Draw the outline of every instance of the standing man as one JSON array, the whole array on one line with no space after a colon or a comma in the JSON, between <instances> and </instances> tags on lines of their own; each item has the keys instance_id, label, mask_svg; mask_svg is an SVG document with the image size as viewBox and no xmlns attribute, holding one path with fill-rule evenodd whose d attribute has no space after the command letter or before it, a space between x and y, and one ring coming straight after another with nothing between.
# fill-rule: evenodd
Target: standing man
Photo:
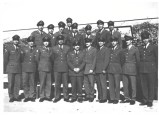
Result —
<instances>
[{"instance_id":1,"label":"standing man","mask_svg":"<svg viewBox=\"0 0 159 115\"><path fill-rule=\"evenodd\" d=\"M78 100L78 102L82 102L83 101L82 94L83 79L84 71L85 63L84 61L85 53L84 51L80 49L80 41L74 41L73 46L73 51L69 52L67 58L67 60L69 68L69 75L71 80L72 90L72 96L70 102L76 102L74 101ZM77 95L78 93L78 97Z\"/></svg>"},{"instance_id":2,"label":"standing man","mask_svg":"<svg viewBox=\"0 0 159 115\"><path fill-rule=\"evenodd\" d=\"M109 31L111 36L114 36L110 38L117 38L119 42L119 45L122 49L122 42L121 37L121 33L114 29L114 22L113 21L109 21L108 24ZM111 41L109 44L111 45Z\"/></svg>"},{"instance_id":3,"label":"standing man","mask_svg":"<svg viewBox=\"0 0 159 115\"><path fill-rule=\"evenodd\" d=\"M154 95L155 91L154 93L155 82L156 78L155 79L158 69L158 46L154 45L151 43L150 42L150 33L146 31L143 31L141 34L141 38L144 44L144 46L139 47L140 55L140 60L141 58L140 65L140 71L141 83L143 96L143 100L141 104L139 105L147 105L148 107L152 107L153 105Z\"/></svg>"},{"instance_id":4,"label":"standing man","mask_svg":"<svg viewBox=\"0 0 159 115\"><path fill-rule=\"evenodd\" d=\"M66 34L71 34L72 28L71 29L72 21L74 21L70 18L67 18L66 20L67 26L68 27L64 29L66 30L64 30Z\"/></svg>"},{"instance_id":5,"label":"standing man","mask_svg":"<svg viewBox=\"0 0 159 115\"><path fill-rule=\"evenodd\" d=\"M22 58L22 71L23 83L24 95L25 97L24 102L26 102L30 100L33 102L35 102L36 95L35 88L35 77L36 67L37 69L36 64L36 49L34 44L35 38L31 36L30 36L27 38L28 46L27 46L22 49L23 53Z\"/></svg>"},{"instance_id":6,"label":"standing man","mask_svg":"<svg viewBox=\"0 0 159 115\"><path fill-rule=\"evenodd\" d=\"M59 101L60 100L61 92L60 90L61 86L61 81L63 84L63 89L64 101L68 102L69 101L68 88L68 70L67 59L67 55L69 51L70 48L68 46L64 45L64 39L65 39L63 35L58 35L60 36L57 36L58 45L57 45L53 47L54 61L54 71L55 87L55 93L54 91L55 98L53 102L55 103Z\"/></svg>"},{"instance_id":7,"label":"standing man","mask_svg":"<svg viewBox=\"0 0 159 115\"><path fill-rule=\"evenodd\" d=\"M83 44L84 48L86 48L85 45L85 40L88 39L92 39L92 46L95 47L96 47L95 38L95 37L92 33L92 26L88 24L87 26L86 24L85 30L85 34L84 32L83 37L84 41L83 39L84 43L84 46Z\"/></svg>"},{"instance_id":8,"label":"standing man","mask_svg":"<svg viewBox=\"0 0 159 115\"><path fill-rule=\"evenodd\" d=\"M84 60L86 64L84 72L84 86L86 94L86 96L85 101L89 100L89 102L93 102L94 98L94 78L95 72L96 56L96 52L97 52L96 48L95 48L91 46L92 42L92 39L85 39L86 47L87 47L85 51L86 51L85 60Z\"/></svg>"},{"instance_id":9,"label":"standing man","mask_svg":"<svg viewBox=\"0 0 159 115\"><path fill-rule=\"evenodd\" d=\"M78 29L78 24L77 23L73 23L71 27L72 27L72 31L70 35L69 34L69 38L71 50L73 50L73 43L79 41L80 45L80 48L83 49L84 45L84 41L81 34L79 34Z\"/></svg>"},{"instance_id":10,"label":"standing man","mask_svg":"<svg viewBox=\"0 0 159 115\"><path fill-rule=\"evenodd\" d=\"M56 44L58 42L57 38L59 35L63 35L64 37L64 45L69 45L70 42L68 38L68 34L64 31L65 29L66 24L63 22L61 21L58 23L59 31L54 34L56 40Z\"/></svg>"},{"instance_id":11,"label":"standing man","mask_svg":"<svg viewBox=\"0 0 159 115\"><path fill-rule=\"evenodd\" d=\"M124 94L125 100L121 101L121 103L125 103L130 102L130 105L134 105L136 100L136 77L138 73L140 58L139 52L138 48L132 45L133 38L130 36L125 36L126 43L127 45L127 49L125 49L124 53L124 57L125 59L124 64L122 70L123 68L123 84ZM129 88L129 86L130 84L131 88Z\"/></svg>"},{"instance_id":12,"label":"standing man","mask_svg":"<svg viewBox=\"0 0 159 115\"><path fill-rule=\"evenodd\" d=\"M47 37L47 32L46 34L43 30L44 26L44 22L42 20L37 23L38 30L35 31L31 33L31 36L35 37L35 45L38 46L42 46L43 44L42 40L46 35Z\"/></svg>"},{"instance_id":13,"label":"standing man","mask_svg":"<svg viewBox=\"0 0 159 115\"><path fill-rule=\"evenodd\" d=\"M96 64L95 68L96 76L97 85L98 95L99 103L103 103L107 101L107 83L106 76L106 72L109 62L109 49L103 45L105 45L105 41L104 39L100 39L98 40L99 48L97 51Z\"/></svg>"},{"instance_id":14,"label":"standing man","mask_svg":"<svg viewBox=\"0 0 159 115\"><path fill-rule=\"evenodd\" d=\"M13 43L6 47L5 52L5 56L4 54L5 58L4 59L7 65L6 70L7 75L8 73L8 88L9 98L10 98L9 102L20 101L22 100L19 97L20 84L21 70L21 58L22 54L21 49L19 46L19 39L20 39L19 35L15 35L12 37Z\"/></svg>"},{"instance_id":15,"label":"standing man","mask_svg":"<svg viewBox=\"0 0 159 115\"><path fill-rule=\"evenodd\" d=\"M106 30L104 28L104 22L102 20L98 20L97 22L98 32L96 34L95 43L95 47L99 47L98 44L98 39L102 38L103 39L105 40L105 45L106 47L110 47L110 33Z\"/></svg>"},{"instance_id":16,"label":"standing man","mask_svg":"<svg viewBox=\"0 0 159 115\"><path fill-rule=\"evenodd\" d=\"M43 40L43 46L39 47L37 51L37 52L36 56L37 54L38 69L39 73L40 85L40 98L39 102L43 102L45 100L51 101L50 97L51 93L51 79L52 63L52 59L53 57L52 50L49 46L50 39L48 37L44 37Z\"/></svg>"},{"instance_id":17,"label":"standing man","mask_svg":"<svg viewBox=\"0 0 159 115\"><path fill-rule=\"evenodd\" d=\"M109 61L109 65L107 71L108 75L109 85L110 99L108 103L118 104L117 103L119 102L120 96L120 82L122 71L123 56L121 47L119 45L119 39L115 37L116 38L111 39L112 47L113 48L109 48L110 50Z\"/></svg>"},{"instance_id":18,"label":"standing man","mask_svg":"<svg viewBox=\"0 0 159 115\"><path fill-rule=\"evenodd\" d=\"M47 26L48 30L48 36L51 42L50 46L51 44L51 47L55 46L56 43L54 42L56 41L55 38L54 33L53 35L54 30L54 26L55 25L51 24Z\"/></svg>"}]
</instances>

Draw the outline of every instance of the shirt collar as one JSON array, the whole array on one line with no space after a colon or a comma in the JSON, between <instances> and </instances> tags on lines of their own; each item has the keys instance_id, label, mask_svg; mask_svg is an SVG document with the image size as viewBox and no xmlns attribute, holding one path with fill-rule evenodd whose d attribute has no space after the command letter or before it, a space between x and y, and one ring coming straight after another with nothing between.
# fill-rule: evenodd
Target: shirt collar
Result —
<instances>
[{"instance_id":1,"label":"shirt collar","mask_svg":"<svg viewBox=\"0 0 159 115\"><path fill-rule=\"evenodd\" d=\"M149 41L146 46L147 49L150 44Z\"/></svg>"},{"instance_id":2,"label":"shirt collar","mask_svg":"<svg viewBox=\"0 0 159 115\"><path fill-rule=\"evenodd\" d=\"M128 46L129 51L133 45L132 44Z\"/></svg>"}]
</instances>

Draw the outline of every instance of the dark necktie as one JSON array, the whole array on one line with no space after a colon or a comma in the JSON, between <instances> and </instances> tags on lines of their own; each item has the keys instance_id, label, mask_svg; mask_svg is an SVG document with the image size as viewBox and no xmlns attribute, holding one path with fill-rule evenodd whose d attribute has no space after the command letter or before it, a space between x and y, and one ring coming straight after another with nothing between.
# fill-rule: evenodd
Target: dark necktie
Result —
<instances>
[{"instance_id":1,"label":"dark necktie","mask_svg":"<svg viewBox=\"0 0 159 115\"><path fill-rule=\"evenodd\" d=\"M112 37L112 31L110 31L111 35Z\"/></svg>"},{"instance_id":2,"label":"dark necktie","mask_svg":"<svg viewBox=\"0 0 159 115\"><path fill-rule=\"evenodd\" d=\"M62 50L62 45L60 45L60 49Z\"/></svg>"},{"instance_id":3,"label":"dark necktie","mask_svg":"<svg viewBox=\"0 0 159 115\"><path fill-rule=\"evenodd\" d=\"M30 52L34 51L33 50L33 47L30 47Z\"/></svg>"}]
</instances>

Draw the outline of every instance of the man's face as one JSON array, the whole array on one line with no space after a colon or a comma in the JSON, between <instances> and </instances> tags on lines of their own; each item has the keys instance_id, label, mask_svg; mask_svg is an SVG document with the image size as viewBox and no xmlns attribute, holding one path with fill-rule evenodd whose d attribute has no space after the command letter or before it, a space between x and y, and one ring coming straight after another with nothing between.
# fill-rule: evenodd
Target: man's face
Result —
<instances>
[{"instance_id":1,"label":"man's face","mask_svg":"<svg viewBox=\"0 0 159 115\"><path fill-rule=\"evenodd\" d=\"M43 31L44 26L38 26L38 30L41 31Z\"/></svg>"},{"instance_id":2,"label":"man's face","mask_svg":"<svg viewBox=\"0 0 159 115\"><path fill-rule=\"evenodd\" d=\"M86 34L89 35L91 34L91 30L86 30Z\"/></svg>"},{"instance_id":3,"label":"man's face","mask_svg":"<svg viewBox=\"0 0 159 115\"><path fill-rule=\"evenodd\" d=\"M118 42L116 41L112 41L112 46L115 47L116 46Z\"/></svg>"},{"instance_id":4,"label":"man's face","mask_svg":"<svg viewBox=\"0 0 159 115\"><path fill-rule=\"evenodd\" d=\"M67 23L67 25L69 28L72 24L73 23Z\"/></svg>"},{"instance_id":5,"label":"man's face","mask_svg":"<svg viewBox=\"0 0 159 115\"><path fill-rule=\"evenodd\" d=\"M75 28L71 30L75 33L77 32L77 29Z\"/></svg>"},{"instance_id":6,"label":"man's face","mask_svg":"<svg viewBox=\"0 0 159 115\"><path fill-rule=\"evenodd\" d=\"M55 29L48 29L48 32L52 34L53 34L54 30Z\"/></svg>"},{"instance_id":7,"label":"man's face","mask_svg":"<svg viewBox=\"0 0 159 115\"><path fill-rule=\"evenodd\" d=\"M75 48L74 49L77 51L78 51L80 47L81 46L77 45L73 47Z\"/></svg>"},{"instance_id":8,"label":"man's face","mask_svg":"<svg viewBox=\"0 0 159 115\"><path fill-rule=\"evenodd\" d=\"M100 41L98 43L100 47L104 45L104 42Z\"/></svg>"},{"instance_id":9,"label":"man's face","mask_svg":"<svg viewBox=\"0 0 159 115\"><path fill-rule=\"evenodd\" d=\"M91 46L91 42L86 42L86 47L87 47Z\"/></svg>"},{"instance_id":10,"label":"man's face","mask_svg":"<svg viewBox=\"0 0 159 115\"><path fill-rule=\"evenodd\" d=\"M59 27L59 31L61 32L65 29L63 27Z\"/></svg>"},{"instance_id":11,"label":"man's face","mask_svg":"<svg viewBox=\"0 0 159 115\"><path fill-rule=\"evenodd\" d=\"M29 47L30 46L33 46L34 43L32 42L28 42Z\"/></svg>"},{"instance_id":12,"label":"man's face","mask_svg":"<svg viewBox=\"0 0 159 115\"><path fill-rule=\"evenodd\" d=\"M114 26L109 26L109 29L111 32L114 28Z\"/></svg>"},{"instance_id":13,"label":"man's face","mask_svg":"<svg viewBox=\"0 0 159 115\"><path fill-rule=\"evenodd\" d=\"M102 24L96 25L99 27L97 28L101 30L102 28L103 30L104 25Z\"/></svg>"},{"instance_id":14,"label":"man's face","mask_svg":"<svg viewBox=\"0 0 159 115\"><path fill-rule=\"evenodd\" d=\"M19 41L17 40L13 40L13 44L16 45L18 45Z\"/></svg>"},{"instance_id":15,"label":"man's face","mask_svg":"<svg viewBox=\"0 0 159 115\"><path fill-rule=\"evenodd\" d=\"M59 40L58 43L59 45L63 45L64 41L63 40Z\"/></svg>"},{"instance_id":16,"label":"man's face","mask_svg":"<svg viewBox=\"0 0 159 115\"><path fill-rule=\"evenodd\" d=\"M44 46L46 47L50 44L48 43L50 42L46 41L42 43L44 44Z\"/></svg>"},{"instance_id":17,"label":"man's face","mask_svg":"<svg viewBox=\"0 0 159 115\"><path fill-rule=\"evenodd\" d=\"M149 39L144 39L143 42L145 45L149 42Z\"/></svg>"},{"instance_id":18,"label":"man's face","mask_svg":"<svg viewBox=\"0 0 159 115\"><path fill-rule=\"evenodd\" d=\"M132 44L132 40L127 40L126 42L127 46L131 44Z\"/></svg>"}]
</instances>

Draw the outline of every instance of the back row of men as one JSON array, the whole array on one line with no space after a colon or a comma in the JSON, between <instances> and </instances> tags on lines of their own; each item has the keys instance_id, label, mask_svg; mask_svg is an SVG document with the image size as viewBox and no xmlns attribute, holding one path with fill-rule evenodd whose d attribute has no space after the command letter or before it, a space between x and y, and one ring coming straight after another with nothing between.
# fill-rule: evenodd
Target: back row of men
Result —
<instances>
[{"instance_id":1,"label":"back row of men","mask_svg":"<svg viewBox=\"0 0 159 115\"><path fill-rule=\"evenodd\" d=\"M98 99L101 104L107 102L107 78L108 76L109 83L110 99L107 103L112 103L117 104L120 99L120 87L121 75L122 79L125 99L120 102L123 103L130 103L130 105L134 105L136 100L136 77L140 74L143 97L142 103L139 105L146 105L150 108L153 104L154 94L155 77L157 73L158 52L158 48L154 45L149 42L150 34L146 31L141 32L141 37L144 43L144 46L136 47L132 45L133 37L129 36L125 36L126 43L128 47L126 49L122 49L121 44L121 37L117 31L113 33L111 31L109 32L103 28L104 22L98 19L97 23L99 30L94 37L91 33L91 28L90 24L85 27L86 33L83 38L77 31L78 24L74 22L71 26L73 30L65 29L65 24L62 22L59 23L59 32L55 33L54 35L49 33L53 32L54 26L50 25L48 26L49 34L46 34L43 30L44 23L45 22L41 21L37 23L39 30L34 32L27 38L28 46L22 47L18 46L20 37L17 35L13 35L13 44L6 47L4 54L4 62L7 66L6 71L8 74L8 90L10 99L9 102L20 101L19 97L20 81L21 73L23 78L23 83L24 93L25 97L24 102L31 101L35 101L36 94L35 89L35 82L36 70L39 74L40 84L40 98L39 102L43 102L45 100L51 101L50 94L51 96L51 87L52 83L51 80L53 75L55 82L54 98L53 103L59 102L61 93L60 89L62 81L63 85L63 89L64 101L69 102L74 102L76 101L81 102L86 101L93 102L94 98L94 84L96 79L98 94ZM68 76L71 81L72 91L72 95L70 99L68 93ZM110 21L107 25L112 29L114 25L114 22ZM86 95L84 99L82 96L82 89L83 85ZM73 20L68 17L68 22ZM130 84L131 88L128 88Z\"/></svg>"}]
</instances>

